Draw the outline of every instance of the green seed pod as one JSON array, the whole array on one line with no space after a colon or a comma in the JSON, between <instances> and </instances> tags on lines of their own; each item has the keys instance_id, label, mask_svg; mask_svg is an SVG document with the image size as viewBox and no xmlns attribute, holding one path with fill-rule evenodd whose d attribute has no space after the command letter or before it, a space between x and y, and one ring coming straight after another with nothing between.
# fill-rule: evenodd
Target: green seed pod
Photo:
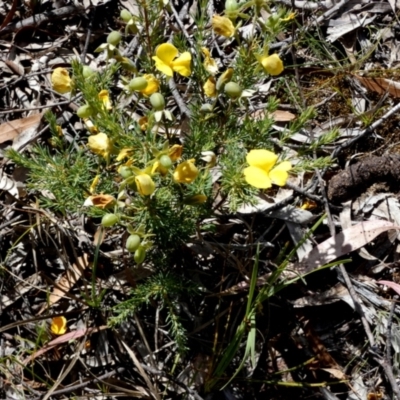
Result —
<instances>
[{"instance_id":1,"label":"green seed pod","mask_svg":"<svg viewBox=\"0 0 400 400\"><path fill-rule=\"evenodd\" d=\"M134 251L136 255L136 252L140 245L141 240L138 234L133 234L129 236L126 242L126 248L130 253L134 253Z\"/></svg>"},{"instance_id":2,"label":"green seed pod","mask_svg":"<svg viewBox=\"0 0 400 400\"><path fill-rule=\"evenodd\" d=\"M225 5L225 10L229 12L232 12L237 10L239 5L238 6L238 2L235 0L226 0Z\"/></svg>"},{"instance_id":3,"label":"green seed pod","mask_svg":"<svg viewBox=\"0 0 400 400\"><path fill-rule=\"evenodd\" d=\"M136 77L131 80L128 86L128 88L132 91L138 91L143 90L147 87L148 83L148 82L145 78L141 77Z\"/></svg>"},{"instance_id":4,"label":"green seed pod","mask_svg":"<svg viewBox=\"0 0 400 400\"><path fill-rule=\"evenodd\" d=\"M121 40L122 39L122 35L117 31L113 31L108 35L107 39L107 43L112 45L117 46Z\"/></svg>"},{"instance_id":5,"label":"green seed pod","mask_svg":"<svg viewBox=\"0 0 400 400\"><path fill-rule=\"evenodd\" d=\"M150 102L153 107L156 111L162 111L165 107L165 100L162 94L158 93L153 93L150 97Z\"/></svg>"},{"instance_id":6,"label":"green seed pod","mask_svg":"<svg viewBox=\"0 0 400 400\"><path fill-rule=\"evenodd\" d=\"M146 249L145 251L144 247L140 246L135 252L134 257L135 262L138 264L142 263L144 261L146 254Z\"/></svg>"},{"instance_id":7,"label":"green seed pod","mask_svg":"<svg viewBox=\"0 0 400 400\"><path fill-rule=\"evenodd\" d=\"M93 110L91 106L87 104L78 108L77 113L78 117L83 118L81 119L88 118L93 115Z\"/></svg>"},{"instance_id":8,"label":"green seed pod","mask_svg":"<svg viewBox=\"0 0 400 400\"><path fill-rule=\"evenodd\" d=\"M90 67L85 65L84 67L83 65L83 69L82 74L84 78L88 78L94 74L96 72Z\"/></svg>"},{"instance_id":9,"label":"green seed pod","mask_svg":"<svg viewBox=\"0 0 400 400\"><path fill-rule=\"evenodd\" d=\"M212 104L206 103L201 106L200 111L202 114L206 114L211 113L213 112L213 108Z\"/></svg>"},{"instance_id":10,"label":"green seed pod","mask_svg":"<svg viewBox=\"0 0 400 400\"><path fill-rule=\"evenodd\" d=\"M126 166L122 166L119 172L122 177L122 178L126 179L132 176L133 174L133 173L130 167Z\"/></svg>"},{"instance_id":11,"label":"green seed pod","mask_svg":"<svg viewBox=\"0 0 400 400\"><path fill-rule=\"evenodd\" d=\"M172 161L170 157L167 155L162 155L159 160L160 163L162 167L166 168L164 169L169 169L172 165Z\"/></svg>"},{"instance_id":12,"label":"green seed pod","mask_svg":"<svg viewBox=\"0 0 400 400\"><path fill-rule=\"evenodd\" d=\"M113 214L105 214L102 218L101 225L104 227L111 227L115 225L118 221L119 219L117 215Z\"/></svg>"},{"instance_id":13,"label":"green seed pod","mask_svg":"<svg viewBox=\"0 0 400 400\"><path fill-rule=\"evenodd\" d=\"M242 93L242 89L241 88L237 83L233 82L228 82L225 86L224 88L225 92L230 98L235 99L239 98L240 97Z\"/></svg>"},{"instance_id":14,"label":"green seed pod","mask_svg":"<svg viewBox=\"0 0 400 400\"><path fill-rule=\"evenodd\" d=\"M124 10L121 10L120 16L123 21L127 23L132 19L132 15L128 10L122 9Z\"/></svg>"}]
</instances>

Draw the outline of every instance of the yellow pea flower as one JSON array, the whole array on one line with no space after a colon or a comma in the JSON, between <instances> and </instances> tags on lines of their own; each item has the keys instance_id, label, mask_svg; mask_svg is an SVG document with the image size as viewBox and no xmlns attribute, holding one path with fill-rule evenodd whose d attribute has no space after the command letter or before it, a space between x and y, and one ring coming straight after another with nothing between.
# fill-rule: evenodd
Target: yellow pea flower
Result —
<instances>
[{"instance_id":1,"label":"yellow pea flower","mask_svg":"<svg viewBox=\"0 0 400 400\"><path fill-rule=\"evenodd\" d=\"M139 125L141 130L144 131L146 131L148 127L148 117L146 116L142 116L144 117L140 117L138 121L137 121Z\"/></svg>"},{"instance_id":2,"label":"yellow pea flower","mask_svg":"<svg viewBox=\"0 0 400 400\"><path fill-rule=\"evenodd\" d=\"M278 54L272 54L274 55L266 56L260 56L259 60L265 71L271 75L275 76L280 74L283 72L284 68L283 63Z\"/></svg>"},{"instance_id":3,"label":"yellow pea flower","mask_svg":"<svg viewBox=\"0 0 400 400\"><path fill-rule=\"evenodd\" d=\"M223 89L223 86L232 79L233 73L234 72L233 68L228 68L225 72L221 74L221 75L218 79L216 84L216 88L218 91Z\"/></svg>"},{"instance_id":4,"label":"yellow pea flower","mask_svg":"<svg viewBox=\"0 0 400 400\"><path fill-rule=\"evenodd\" d=\"M214 77L212 76L210 77L209 77L203 86L203 88L204 92L207 97L213 98L217 96L216 83L216 81Z\"/></svg>"},{"instance_id":5,"label":"yellow pea flower","mask_svg":"<svg viewBox=\"0 0 400 400\"><path fill-rule=\"evenodd\" d=\"M160 85L159 81L156 79L154 75L150 74L147 74L143 75L143 77L147 82L148 83L146 88L140 91L143 95L148 96L156 92L158 92Z\"/></svg>"},{"instance_id":6,"label":"yellow pea flower","mask_svg":"<svg viewBox=\"0 0 400 400\"><path fill-rule=\"evenodd\" d=\"M199 173L199 172L196 166L194 165L195 159L190 159L179 164L176 168L173 174L173 178L175 182L180 183L184 183L188 184L193 182L197 177Z\"/></svg>"},{"instance_id":7,"label":"yellow pea flower","mask_svg":"<svg viewBox=\"0 0 400 400\"><path fill-rule=\"evenodd\" d=\"M174 162L180 159L183 151L183 147L184 146L175 144L169 150L168 155L170 158L172 162Z\"/></svg>"},{"instance_id":8,"label":"yellow pea flower","mask_svg":"<svg viewBox=\"0 0 400 400\"><path fill-rule=\"evenodd\" d=\"M207 72L211 75L215 75L218 71L218 67L216 61L212 58L208 49L204 47L201 48L203 49L201 49L205 57L204 62L203 64Z\"/></svg>"},{"instance_id":9,"label":"yellow pea flower","mask_svg":"<svg viewBox=\"0 0 400 400\"><path fill-rule=\"evenodd\" d=\"M201 154L203 157L200 158L207 163L206 166L208 168L212 168L216 165L217 161L217 157L215 153L211 151L203 151Z\"/></svg>"},{"instance_id":10,"label":"yellow pea flower","mask_svg":"<svg viewBox=\"0 0 400 400\"><path fill-rule=\"evenodd\" d=\"M97 207L101 209L105 209L112 208L116 204L116 200L113 196L105 194L101 194L97 195L92 195L88 197L85 201L83 205L87 207L89 206L93 206Z\"/></svg>"},{"instance_id":11,"label":"yellow pea flower","mask_svg":"<svg viewBox=\"0 0 400 400\"><path fill-rule=\"evenodd\" d=\"M139 194L143 196L148 196L152 194L155 190L155 184L150 175L144 173L136 176L135 177L135 181Z\"/></svg>"},{"instance_id":12,"label":"yellow pea flower","mask_svg":"<svg viewBox=\"0 0 400 400\"><path fill-rule=\"evenodd\" d=\"M89 191L92 195L96 190L96 188L100 180L100 175L96 175L89 189Z\"/></svg>"},{"instance_id":13,"label":"yellow pea flower","mask_svg":"<svg viewBox=\"0 0 400 400\"><path fill-rule=\"evenodd\" d=\"M262 189L270 188L274 184L280 186L284 186L288 178L288 172L291 168L291 164L289 161L285 161L275 166L276 162L278 159L278 155L270 151L262 149L255 150L251 150L247 155L246 160L250 166L244 169L244 174L246 182L252 186Z\"/></svg>"},{"instance_id":14,"label":"yellow pea flower","mask_svg":"<svg viewBox=\"0 0 400 400\"><path fill-rule=\"evenodd\" d=\"M84 123L86 127L89 131L91 134L95 134L99 133L99 129L93 123L89 118L85 118L87 119L84 119Z\"/></svg>"},{"instance_id":15,"label":"yellow pea flower","mask_svg":"<svg viewBox=\"0 0 400 400\"><path fill-rule=\"evenodd\" d=\"M235 28L232 22L229 18L217 15L212 16L212 26L215 33L217 34L228 38L233 36L235 32Z\"/></svg>"},{"instance_id":16,"label":"yellow pea flower","mask_svg":"<svg viewBox=\"0 0 400 400\"><path fill-rule=\"evenodd\" d=\"M108 160L110 154L112 150L112 144L110 140L106 134L100 132L100 133L88 137L88 146L91 151L96 154Z\"/></svg>"},{"instance_id":17,"label":"yellow pea flower","mask_svg":"<svg viewBox=\"0 0 400 400\"><path fill-rule=\"evenodd\" d=\"M285 18L280 18L280 21L284 22L288 22L296 18L296 14L297 13L293 12L291 13Z\"/></svg>"},{"instance_id":18,"label":"yellow pea flower","mask_svg":"<svg viewBox=\"0 0 400 400\"><path fill-rule=\"evenodd\" d=\"M305 199L305 200L301 206L299 207L304 210L309 210L313 209L317 207L317 203L314 201L310 199Z\"/></svg>"},{"instance_id":19,"label":"yellow pea flower","mask_svg":"<svg viewBox=\"0 0 400 400\"><path fill-rule=\"evenodd\" d=\"M160 162L161 161L155 161L155 162L152 167L151 172L151 174L155 174L157 172L161 174L162 176L166 176L168 173L168 169L163 166Z\"/></svg>"},{"instance_id":20,"label":"yellow pea flower","mask_svg":"<svg viewBox=\"0 0 400 400\"><path fill-rule=\"evenodd\" d=\"M112 109L112 105L109 97L109 93L108 90L101 90L99 94L98 93L98 97L103 103L103 105L106 110L110 110Z\"/></svg>"},{"instance_id":21,"label":"yellow pea flower","mask_svg":"<svg viewBox=\"0 0 400 400\"><path fill-rule=\"evenodd\" d=\"M116 161L121 161L126 158L130 157L133 152L133 149L131 148L123 148L119 153L116 159Z\"/></svg>"},{"instance_id":22,"label":"yellow pea flower","mask_svg":"<svg viewBox=\"0 0 400 400\"><path fill-rule=\"evenodd\" d=\"M169 43L166 43L159 45L156 51L156 56L152 57L156 64L156 68L167 76L172 77L174 71L183 76L188 77L191 73L191 54L187 52L182 53L177 59L178 53L177 48L173 45Z\"/></svg>"},{"instance_id":23,"label":"yellow pea flower","mask_svg":"<svg viewBox=\"0 0 400 400\"><path fill-rule=\"evenodd\" d=\"M69 72L64 68L59 67L55 69L54 70L51 77L51 78L53 89L57 92L63 94L70 92L72 89L72 81L69 75Z\"/></svg>"},{"instance_id":24,"label":"yellow pea flower","mask_svg":"<svg viewBox=\"0 0 400 400\"><path fill-rule=\"evenodd\" d=\"M67 321L65 317L63 316L59 316L61 317L54 317L52 320L50 328L51 332L56 335L62 335L66 333L67 329Z\"/></svg>"}]
</instances>

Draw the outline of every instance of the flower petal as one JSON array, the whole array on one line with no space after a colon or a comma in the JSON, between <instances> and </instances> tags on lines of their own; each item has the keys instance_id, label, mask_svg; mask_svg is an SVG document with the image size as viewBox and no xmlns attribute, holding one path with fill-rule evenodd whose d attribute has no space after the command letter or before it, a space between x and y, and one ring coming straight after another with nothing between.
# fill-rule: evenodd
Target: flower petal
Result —
<instances>
[{"instance_id":1,"label":"flower petal","mask_svg":"<svg viewBox=\"0 0 400 400\"><path fill-rule=\"evenodd\" d=\"M262 57L261 59L261 63L266 72L273 76L278 75L282 73L284 69L283 63L278 54L273 54L271 55L266 57Z\"/></svg>"},{"instance_id":2,"label":"flower petal","mask_svg":"<svg viewBox=\"0 0 400 400\"><path fill-rule=\"evenodd\" d=\"M260 168L252 166L245 168L243 172L244 172L245 179L248 184L257 188L264 189L270 188L272 185L271 181L267 172Z\"/></svg>"},{"instance_id":3,"label":"flower petal","mask_svg":"<svg viewBox=\"0 0 400 400\"><path fill-rule=\"evenodd\" d=\"M168 156L170 157L171 161L175 162L176 161L180 159L183 151L183 147L184 146L175 144L170 148L168 152Z\"/></svg>"},{"instance_id":4,"label":"flower petal","mask_svg":"<svg viewBox=\"0 0 400 400\"><path fill-rule=\"evenodd\" d=\"M199 174L199 170L197 168L194 164L195 160L191 159L189 160L184 161L177 166L173 174L173 178L175 182L180 183L184 183L188 184L193 182Z\"/></svg>"},{"instance_id":5,"label":"flower petal","mask_svg":"<svg viewBox=\"0 0 400 400\"><path fill-rule=\"evenodd\" d=\"M140 174L135 177L135 181L137 188L138 192L143 196L148 196L152 194L155 190L155 184L150 175L146 174Z\"/></svg>"},{"instance_id":6,"label":"flower petal","mask_svg":"<svg viewBox=\"0 0 400 400\"><path fill-rule=\"evenodd\" d=\"M168 65L172 64L171 63L178 54L178 51L175 46L169 43L166 43L159 45L156 51L156 56L163 62Z\"/></svg>"},{"instance_id":7,"label":"flower petal","mask_svg":"<svg viewBox=\"0 0 400 400\"><path fill-rule=\"evenodd\" d=\"M211 98L217 96L216 83L215 78L212 76L210 76L207 80L203 86L203 89L206 96Z\"/></svg>"},{"instance_id":8,"label":"flower petal","mask_svg":"<svg viewBox=\"0 0 400 400\"><path fill-rule=\"evenodd\" d=\"M90 150L94 153L107 159L109 156L112 150L112 143L106 134L100 132L99 134L89 136L88 141L88 146Z\"/></svg>"},{"instance_id":9,"label":"flower petal","mask_svg":"<svg viewBox=\"0 0 400 400\"><path fill-rule=\"evenodd\" d=\"M59 67L55 69L54 70L51 77L53 89L57 92L63 94L70 92L72 89L72 82L68 71L64 68Z\"/></svg>"},{"instance_id":10,"label":"flower petal","mask_svg":"<svg viewBox=\"0 0 400 400\"><path fill-rule=\"evenodd\" d=\"M98 95L99 100L101 100L106 110L110 110L112 109L112 105L110 99L108 90L101 90Z\"/></svg>"},{"instance_id":11,"label":"flower petal","mask_svg":"<svg viewBox=\"0 0 400 400\"><path fill-rule=\"evenodd\" d=\"M67 330L67 321L65 317L64 316L60 316L58 317L54 317L51 324L50 329L53 334L60 335L64 335Z\"/></svg>"},{"instance_id":12,"label":"flower petal","mask_svg":"<svg viewBox=\"0 0 400 400\"><path fill-rule=\"evenodd\" d=\"M217 15L212 16L212 26L215 33L222 36L226 37L230 37L234 35L235 31L235 28L233 24L229 18Z\"/></svg>"},{"instance_id":13,"label":"flower petal","mask_svg":"<svg viewBox=\"0 0 400 400\"><path fill-rule=\"evenodd\" d=\"M255 150L251 150L247 155L246 159L250 166L257 167L263 169L268 174L275 164L279 156L270 151L262 149L257 149Z\"/></svg>"},{"instance_id":14,"label":"flower petal","mask_svg":"<svg viewBox=\"0 0 400 400\"><path fill-rule=\"evenodd\" d=\"M172 61L172 69L176 72L185 77L188 77L191 73L191 54L188 52L184 52L174 61Z\"/></svg>"},{"instance_id":15,"label":"flower petal","mask_svg":"<svg viewBox=\"0 0 400 400\"><path fill-rule=\"evenodd\" d=\"M285 185L288 178L288 173L287 173L291 168L291 164L289 161L285 161L277 165L277 166L270 171L269 176L272 182L277 185L279 186L283 186Z\"/></svg>"},{"instance_id":16,"label":"flower petal","mask_svg":"<svg viewBox=\"0 0 400 400\"><path fill-rule=\"evenodd\" d=\"M149 96L154 93L158 91L159 87L159 81L151 74L147 74L143 76L144 78L147 82L148 83L146 88L142 90L141 91L142 94L146 96Z\"/></svg>"},{"instance_id":17,"label":"flower petal","mask_svg":"<svg viewBox=\"0 0 400 400\"><path fill-rule=\"evenodd\" d=\"M173 72L172 68L168 65L162 60L156 56L154 56L151 58L155 61L156 65L155 65L158 70L163 73L167 76L171 77L173 76Z\"/></svg>"}]
</instances>

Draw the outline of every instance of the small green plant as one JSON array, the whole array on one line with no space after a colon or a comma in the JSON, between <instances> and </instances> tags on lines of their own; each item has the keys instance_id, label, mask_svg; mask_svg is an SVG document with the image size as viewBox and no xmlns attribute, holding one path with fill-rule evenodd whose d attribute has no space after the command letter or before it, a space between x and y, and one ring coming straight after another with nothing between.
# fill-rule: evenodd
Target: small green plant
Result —
<instances>
[{"instance_id":1,"label":"small green plant","mask_svg":"<svg viewBox=\"0 0 400 400\"><path fill-rule=\"evenodd\" d=\"M160 31L159 20L164 11L164 2L150 0L138 2L139 14L133 17L126 9L121 14L121 23L125 24L124 35L114 30L95 51L106 53L107 65L100 73L74 60L71 71L57 67L52 74L53 89L59 92L77 95L79 106L75 118L85 127L72 144L68 144L53 114L47 114L51 135L49 142L35 145L29 155L10 150L6 156L29 170L29 190L39 198L41 207L48 208L63 215L85 215L102 227L104 235L118 235L121 239L121 248L135 267L145 264L154 267L155 273L132 290L129 298L116 306L109 324L116 326L144 307L156 301L166 313L166 322L180 352L187 348L187 334L177 309L181 297L196 294L197 285L187 277L178 276L174 270L174 258L192 237L212 225L204 222L218 213L235 213L242 205L257 203L259 190L269 190L273 185L284 186L293 169L285 151L277 150L276 143L284 147L297 131L307 126L316 114L312 108L305 109L277 139L274 127L274 114L280 102L275 96L258 94L259 85L282 74L285 65L280 55L269 51L269 45L276 35L284 30L295 15L280 8L265 21L260 17L263 9L268 9L268 3L261 1L239 2L228 0L225 5L225 16L213 15L210 29L206 28L206 15L202 7L194 17L200 27L192 38L177 34L168 43ZM256 311L263 301L276 292L274 280L256 296L253 284L245 317L253 336ZM213 34L227 41L235 39L237 45L235 55L220 64L210 49ZM312 152L336 139L337 134L330 133L313 142L309 150L301 154L305 169L328 163L326 159L314 159ZM143 53L134 61L124 56L123 47L138 31ZM86 300L94 307L100 308L104 293L96 293L96 253L91 294ZM239 28L249 20L260 29L245 37L239 35ZM247 329L244 321L232 350L233 355ZM258 110L253 109L255 95L264 96L264 106ZM232 358L228 357L217 369L217 376L221 375ZM256 280L257 268L255 264L252 282Z\"/></svg>"}]
</instances>

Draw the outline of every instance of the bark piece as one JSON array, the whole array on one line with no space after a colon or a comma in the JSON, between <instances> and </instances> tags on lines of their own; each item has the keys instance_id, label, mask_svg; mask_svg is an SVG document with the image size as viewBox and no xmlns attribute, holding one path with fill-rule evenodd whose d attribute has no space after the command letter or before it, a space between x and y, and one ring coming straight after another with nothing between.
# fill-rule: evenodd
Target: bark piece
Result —
<instances>
[{"instance_id":1,"label":"bark piece","mask_svg":"<svg viewBox=\"0 0 400 400\"><path fill-rule=\"evenodd\" d=\"M365 159L351 166L345 170L340 172L330 180L328 188L328 198L335 203L346 201L357 197L365 190L374 183L385 182L392 184L400 182L400 157L396 155L389 155L380 157L374 156Z\"/></svg>"}]
</instances>

